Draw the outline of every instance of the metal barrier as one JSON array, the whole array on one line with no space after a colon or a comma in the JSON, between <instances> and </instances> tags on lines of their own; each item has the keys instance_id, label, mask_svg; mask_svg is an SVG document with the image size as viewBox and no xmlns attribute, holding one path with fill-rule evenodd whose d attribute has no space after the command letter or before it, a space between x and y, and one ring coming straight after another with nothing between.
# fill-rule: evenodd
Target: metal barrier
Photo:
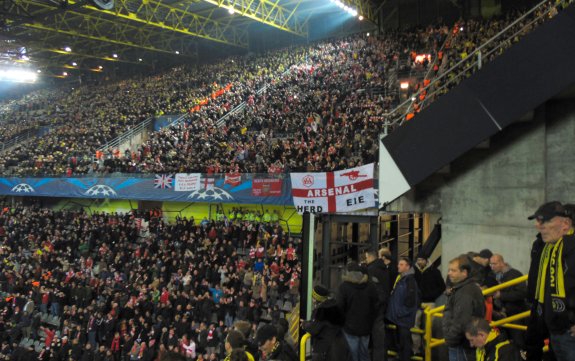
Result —
<instances>
[{"instance_id":1,"label":"metal barrier","mask_svg":"<svg viewBox=\"0 0 575 361\"><path fill-rule=\"evenodd\" d=\"M437 339L432 337L432 327L433 317L442 317L445 306L441 306L431 309L428 308L424 310L425 316L425 325L424 342L425 346L424 353L425 361L432 361L431 355L432 349L445 344L445 339ZM528 318L530 315L530 311L525 311L525 312L508 317L492 322L490 326L497 327L504 327L522 330L526 330L527 326L518 325L510 323L518 320ZM499 285L483 290L483 295L489 295L503 289L505 289L524 282L529 278L525 275Z\"/></svg>"},{"instance_id":2,"label":"metal barrier","mask_svg":"<svg viewBox=\"0 0 575 361\"><path fill-rule=\"evenodd\" d=\"M307 346L308 340L312 339L311 338L311 334L309 333L305 333L302 337L300 341L300 361L306 361L307 350Z\"/></svg>"},{"instance_id":3,"label":"metal barrier","mask_svg":"<svg viewBox=\"0 0 575 361\"><path fill-rule=\"evenodd\" d=\"M424 309L425 319L425 330L415 327L411 328L410 332L423 335L424 343L424 354L423 358L419 356L412 356L411 360L420 361L431 361L432 349L445 344L445 339L432 338L432 325L433 317L443 317L443 312L446 306L441 306L431 309L428 307ZM531 311L526 311L521 313L504 318L490 323L491 327L502 327L526 331L528 326L514 324L513 322L530 317ZM482 291L484 296L489 295L503 289L508 288L527 281L529 276L525 275ZM306 361L307 342L312 336L307 332L302 338L300 342L300 361ZM396 325L387 325L386 328L391 329L396 329ZM388 351L388 355L395 356L398 354L393 351ZM544 349L547 350L547 345Z\"/></svg>"}]
</instances>

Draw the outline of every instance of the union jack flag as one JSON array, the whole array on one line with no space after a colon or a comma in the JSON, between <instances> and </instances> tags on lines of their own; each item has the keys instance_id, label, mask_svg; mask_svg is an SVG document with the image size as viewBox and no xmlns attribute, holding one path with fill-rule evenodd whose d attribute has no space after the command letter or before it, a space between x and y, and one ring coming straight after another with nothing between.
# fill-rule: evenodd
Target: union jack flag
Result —
<instances>
[{"instance_id":1,"label":"union jack flag","mask_svg":"<svg viewBox=\"0 0 575 361\"><path fill-rule=\"evenodd\" d=\"M173 176L171 175L155 175L154 186L155 188L168 189L172 188L173 180Z\"/></svg>"}]
</instances>

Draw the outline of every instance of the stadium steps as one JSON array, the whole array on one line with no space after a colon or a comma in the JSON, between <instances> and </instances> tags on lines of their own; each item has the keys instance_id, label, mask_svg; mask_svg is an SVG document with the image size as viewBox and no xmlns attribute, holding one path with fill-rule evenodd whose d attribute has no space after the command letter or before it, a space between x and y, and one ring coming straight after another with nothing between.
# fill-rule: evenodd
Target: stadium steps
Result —
<instances>
[{"instance_id":1,"label":"stadium steps","mask_svg":"<svg viewBox=\"0 0 575 361\"><path fill-rule=\"evenodd\" d=\"M386 174L385 179L381 179L380 198L384 203L389 203L478 145L489 146L488 139L501 131L510 124L531 119L534 108L575 84L572 60L575 56L575 6L571 5L551 19L540 25L500 55L472 75L466 78L417 114L415 118L394 130L391 134L382 137L380 149L380 174Z\"/></svg>"}]
</instances>

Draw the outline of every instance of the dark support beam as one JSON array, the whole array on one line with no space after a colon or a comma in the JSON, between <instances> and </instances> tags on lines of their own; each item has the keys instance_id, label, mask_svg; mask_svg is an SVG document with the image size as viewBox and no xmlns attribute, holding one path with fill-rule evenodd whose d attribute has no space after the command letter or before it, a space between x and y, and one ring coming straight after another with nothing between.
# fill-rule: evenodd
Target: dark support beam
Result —
<instances>
[{"instance_id":1,"label":"dark support beam","mask_svg":"<svg viewBox=\"0 0 575 361\"><path fill-rule=\"evenodd\" d=\"M331 286L330 278L331 254L330 244L331 236L331 216L327 215L322 215L322 260L321 279L321 283L330 289Z\"/></svg>"},{"instance_id":2,"label":"dark support beam","mask_svg":"<svg viewBox=\"0 0 575 361\"><path fill-rule=\"evenodd\" d=\"M410 260L414 260L415 240L415 215L413 214L414 215L409 215L408 222L408 229L409 233L408 238L408 256Z\"/></svg>"},{"instance_id":3,"label":"dark support beam","mask_svg":"<svg viewBox=\"0 0 575 361\"><path fill-rule=\"evenodd\" d=\"M395 260L399 259L398 258L399 252L399 215L393 215L391 220L390 227L390 233L391 241L389 245L390 250L392 254L392 258Z\"/></svg>"}]
</instances>

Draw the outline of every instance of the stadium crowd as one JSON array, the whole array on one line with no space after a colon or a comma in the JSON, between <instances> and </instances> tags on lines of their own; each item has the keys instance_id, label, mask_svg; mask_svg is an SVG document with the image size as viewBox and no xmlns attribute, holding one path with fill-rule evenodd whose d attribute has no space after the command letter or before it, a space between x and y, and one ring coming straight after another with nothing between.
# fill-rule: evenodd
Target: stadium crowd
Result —
<instances>
[{"instance_id":1,"label":"stadium crowd","mask_svg":"<svg viewBox=\"0 0 575 361\"><path fill-rule=\"evenodd\" d=\"M0 359L19 360L154 360L168 352L182 353L189 360L222 360L230 351L224 348L232 328L243 332L231 343L255 344L256 327L262 323L278 325L277 339L286 333L287 327L281 319L298 302L301 244L299 239L291 239L271 216L259 222L240 219L238 215L252 213L235 210L227 216L219 214L219 221L204 219L199 222L183 218L167 225L158 212L124 214L86 213L82 211L58 211L33 207L16 206L3 208L0 218L0 234L2 259L0 277L2 296L0 303Z\"/></svg>"},{"instance_id":2,"label":"stadium crowd","mask_svg":"<svg viewBox=\"0 0 575 361\"><path fill-rule=\"evenodd\" d=\"M273 172L340 169L371 162L375 158L378 134L384 126L395 119L389 114L400 101L412 96L398 92L398 77L407 72L416 81L409 91L419 91L407 115L410 119L436 96L426 98L427 92L441 87L440 94L477 69L472 65L463 76L451 74L422 91L432 80L464 58L476 62L469 54L521 15L517 12L494 18L461 20L452 27L438 26L367 36L361 35L253 56L227 58L219 63L195 67L183 66L159 75L107 85L50 94L39 93L30 105L15 107L14 111L3 114L4 123L14 125L5 127L4 139L42 124L49 124L53 131L35 140L35 147L21 146L0 157L0 169L19 175L62 175L121 172L140 173L216 171ZM135 150L105 149L94 163L98 148L150 116L189 113L185 122L152 134L148 141ZM527 22L540 15L543 10L531 14L521 21L512 40L495 41L493 46L505 45L492 52L485 47L483 63L499 54L540 21L527 26ZM244 101L247 106L243 110L232 114L221 129L217 121ZM422 54L430 54L422 61L416 57Z\"/></svg>"}]
</instances>

